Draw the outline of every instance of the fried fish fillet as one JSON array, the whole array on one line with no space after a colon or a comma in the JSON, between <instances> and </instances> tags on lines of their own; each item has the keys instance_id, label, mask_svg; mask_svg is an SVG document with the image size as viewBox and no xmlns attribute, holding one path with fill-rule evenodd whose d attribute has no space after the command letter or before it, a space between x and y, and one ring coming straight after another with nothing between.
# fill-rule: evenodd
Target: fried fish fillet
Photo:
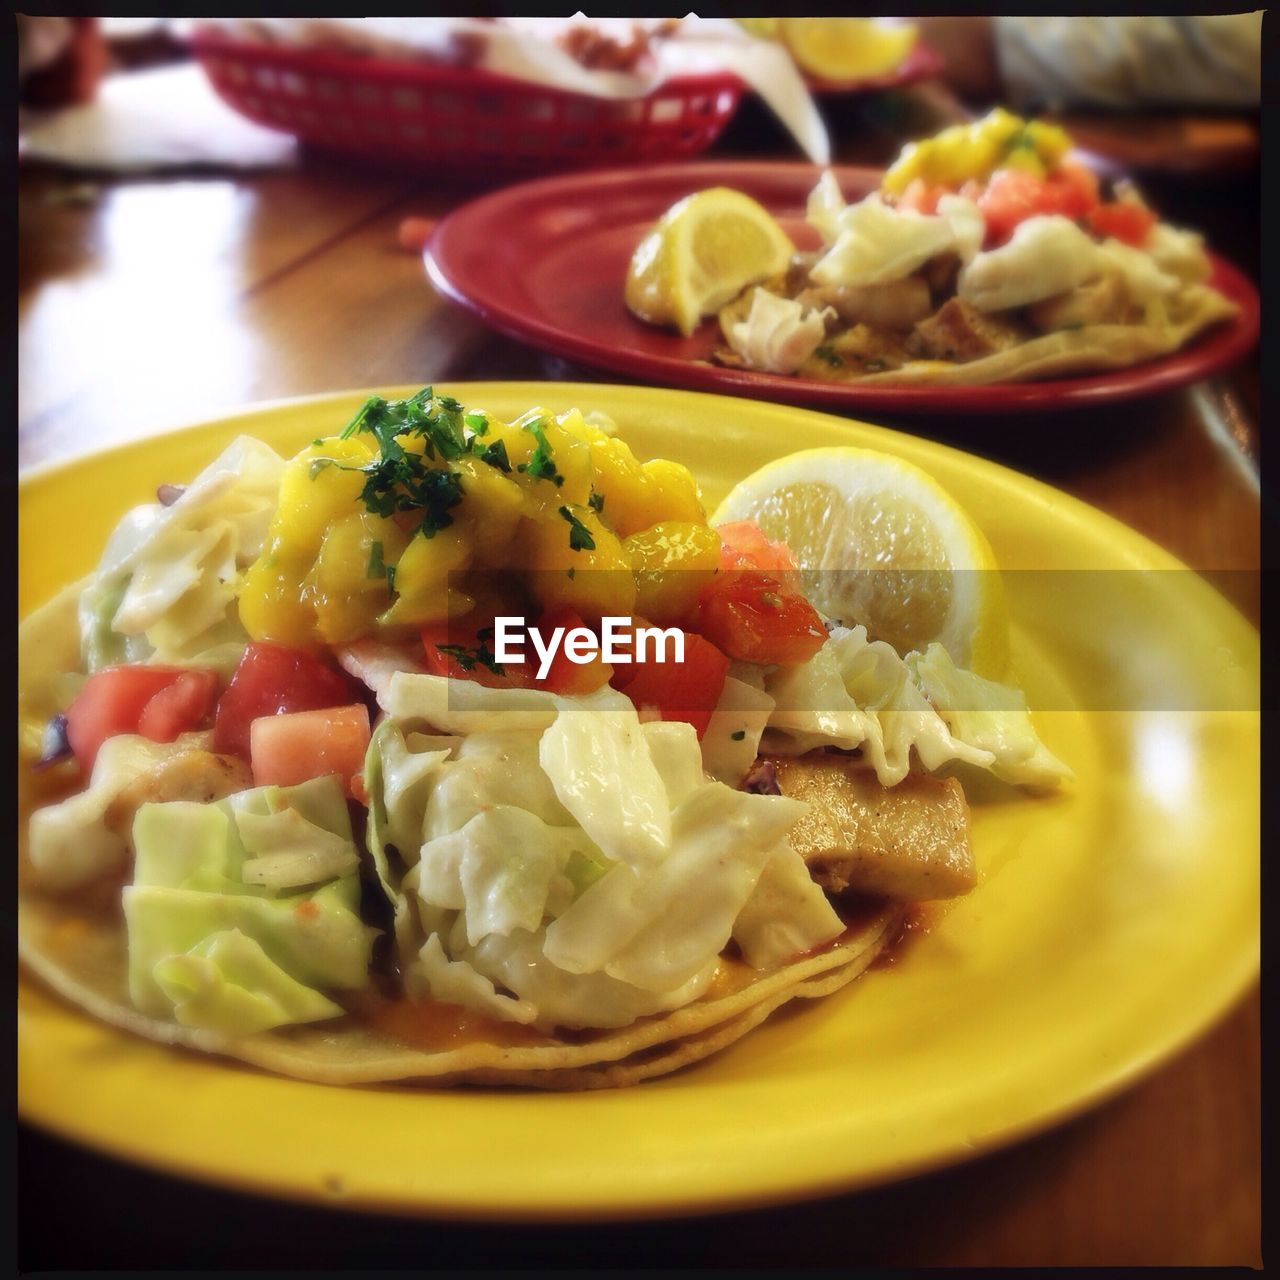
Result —
<instances>
[{"instance_id":1,"label":"fried fish fillet","mask_svg":"<svg viewBox=\"0 0 1280 1280\"><path fill-rule=\"evenodd\" d=\"M865 764L853 758L824 752L812 752L800 757L762 757L772 765L781 794L810 802L809 810L788 837L807 864L816 883L836 895L847 890L914 901L954 897L968 892L976 882L976 870L970 842L968 806L958 780L911 774L895 787L885 788Z\"/></svg>"},{"instance_id":2,"label":"fried fish fillet","mask_svg":"<svg viewBox=\"0 0 1280 1280\"><path fill-rule=\"evenodd\" d=\"M908 344L914 355L930 359L964 363L1016 347L1028 338L1025 329L1006 316L982 312L958 296L945 302L935 314L917 323Z\"/></svg>"}]
</instances>

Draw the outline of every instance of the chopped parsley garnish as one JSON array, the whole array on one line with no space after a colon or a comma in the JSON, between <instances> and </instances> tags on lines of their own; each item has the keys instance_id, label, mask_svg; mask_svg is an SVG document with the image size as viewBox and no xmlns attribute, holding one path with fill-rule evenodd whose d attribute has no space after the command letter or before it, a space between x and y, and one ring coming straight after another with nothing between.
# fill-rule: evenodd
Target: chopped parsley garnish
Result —
<instances>
[{"instance_id":1,"label":"chopped parsley garnish","mask_svg":"<svg viewBox=\"0 0 1280 1280\"><path fill-rule=\"evenodd\" d=\"M427 471L421 477L421 481L416 490L412 491L412 506L424 508L424 517L419 530L426 538L432 538L437 531L452 524L453 519L448 510L461 501L463 494L460 477L453 473L440 471Z\"/></svg>"},{"instance_id":2,"label":"chopped parsley garnish","mask_svg":"<svg viewBox=\"0 0 1280 1280\"><path fill-rule=\"evenodd\" d=\"M575 568L571 567L566 570L566 575L568 579L572 580L576 577L576 572Z\"/></svg>"},{"instance_id":3,"label":"chopped parsley garnish","mask_svg":"<svg viewBox=\"0 0 1280 1280\"><path fill-rule=\"evenodd\" d=\"M437 650L453 658L465 672L474 671L478 665L483 666L496 675L505 675L505 667L497 662L494 653L483 643L472 649L460 644L436 644Z\"/></svg>"},{"instance_id":4,"label":"chopped parsley garnish","mask_svg":"<svg viewBox=\"0 0 1280 1280\"><path fill-rule=\"evenodd\" d=\"M605 503L605 495L600 494L593 490L588 500L588 505L598 514L602 514Z\"/></svg>"},{"instance_id":5,"label":"chopped parsley garnish","mask_svg":"<svg viewBox=\"0 0 1280 1280\"><path fill-rule=\"evenodd\" d=\"M498 439L483 447L473 443L473 449L477 457L482 461L506 473L510 473L512 469L505 443L502 439Z\"/></svg>"},{"instance_id":6,"label":"chopped parsley garnish","mask_svg":"<svg viewBox=\"0 0 1280 1280\"><path fill-rule=\"evenodd\" d=\"M426 387L405 401L389 401L375 395L367 399L341 434L344 439L361 432L369 432L377 438L384 454L403 455L404 451L394 437L403 435L416 436L423 440L425 456L433 459L438 456L448 462L468 452L462 425L462 405L451 397L434 395L432 387Z\"/></svg>"},{"instance_id":7,"label":"chopped parsley garnish","mask_svg":"<svg viewBox=\"0 0 1280 1280\"><path fill-rule=\"evenodd\" d=\"M743 741L746 736L745 730L734 731L730 736L735 741Z\"/></svg>"},{"instance_id":8,"label":"chopped parsley garnish","mask_svg":"<svg viewBox=\"0 0 1280 1280\"><path fill-rule=\"evenodd\" d=\"M568 506L562 506L558 509L560 515L570 524L569 542L570 548L575 551L588 550L594 550L596 546L595 540L589 529L576 517Z\"/></svg>"},{"instance_id":9,"label":"chopped parsley garnish","mask_svg":"<svg viewBox=\"0 0 1280 1280\"><path fill-rule=\"evenodd\" d=\"M383 544L379 541L372 542L366 574L367 578L374 578L385 577L389 592L394 591L394 582L396 570L395 565L387 565L384 560Z\"/></svg>"},{"instance_id":10,"label":"chopped parsley garnish","mask_svg":"<svg viewBox=\"0 0 1280 1280\"><path fill-rule=\"evenodd\" d=\"M365 401L341 434L343 439L365 432L372 434L378 442L379 456L363 466L352 466L333 459L317 459L312 465L313 477L326 466L363 473L366 479L359 496L368 511L386 518L401 512L423 511L418 531L428 538L454 522L448 511L463 499L461 478L450 471L429 467L427 459L454 460L470 451L461 424L462 405L450 396L435 397L430 386L406 400L390 401L374 395ZM407 450L399 437L421 438L424 452Z\"/></svg>"},{"instance_id":11,"label":"chopped parsley garnish","mask_svg":"<svg viewBox=\"0 0 1280 1280\"><path fill-rule=\"evenodd\" d=\"M829 366L838 368L842 366L844 362L840 355L831 346L823 344L817 347L814 354L826 362Z\"/></svg>"},{"instance_id":12,"label":"chopped parsley garnish","mask_svg":"<svg viewBox=\"0 0 1280 1280\"><path fill-rule=\"evenodd\" d=\"M546 438L542 419L535 419L523 425L523 429L531 434L536 442L536 446L527 464L522 464L518 469L538 479L544 479L552 482L558 487L564 484L564 476L557 471L553 459L553 450Z\"/></svg>"},{"instance_id":13,"label":"chopped parsley garnish","mask_svg":"<svg viewBox=\"0 0 1280 1280\"><path fill-rule=\"evenodd\" d=\"M488 419L483 413L475 412L470 412L465 415L463 420L466 426L478 437L483 437L488 433L489 425Z\"/></svg>"}]
</instances>

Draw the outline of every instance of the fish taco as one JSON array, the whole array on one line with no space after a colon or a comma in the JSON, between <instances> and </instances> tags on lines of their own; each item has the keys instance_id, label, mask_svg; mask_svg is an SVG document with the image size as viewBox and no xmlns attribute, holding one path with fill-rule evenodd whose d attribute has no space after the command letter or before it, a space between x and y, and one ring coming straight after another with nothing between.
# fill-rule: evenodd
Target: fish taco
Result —
<instances>
[{"instance_id":1,"label":"fish taco","mask_svg":"<svg viewBox=\"0 0 1280 1280\"><path fill-rule=\"evenodd\" d=\"M996 109L983 118L909 145L866 197L847 204L833 171L825 172L808 198L804 229L819 247L800 251L768 211L743 194L718 187L693 194L669 210L635 249L626 285L626 304L641 319L691 332L705 317L716 316L722 338L710 357L723 366L836 382L957 385L1008 383L1126 368L1175 352L1212 326L1237 315L1240 307L1211 283L1212 266L1199 235L1163 222L1130 181L1116 182L1109 192L1071 149L1071 140L1061 127Z\"/></svg>"},{"instance_id":2,"label":"fish taco","mask_svg":"<svg viewBox=\"0 0 1280 1280\"><path fill-rule=\"evenodd\" d=\"M638 460L607 419L535 410L509 423L428 389L403 402L371 398L342 434L317 440L289 460L242 436L186 487L169 485L119 522L95 571L26 618L19 630L20 797L19 950L24 965L64 999L96 1018L149 1038L330 1085L407 1080L574 1089L631 1084L690 1065L743 1037L785 1003L828 996L855 979L894 942L913 903L966 893L977 880L960 771L977 768L1031 789L1055 786L1068 772L1037 739L1020 693L956 664L941 643L903 654L853 619L824 617L808 599L788 549L747 519L710 524L692 476L675 462ZM502 627L529 618L563 647L512 657ZM645 652L641 632L666 633L671 652ZM606 641L619 620L631 628L610 661Z\"/></svg>"}]
</instances>

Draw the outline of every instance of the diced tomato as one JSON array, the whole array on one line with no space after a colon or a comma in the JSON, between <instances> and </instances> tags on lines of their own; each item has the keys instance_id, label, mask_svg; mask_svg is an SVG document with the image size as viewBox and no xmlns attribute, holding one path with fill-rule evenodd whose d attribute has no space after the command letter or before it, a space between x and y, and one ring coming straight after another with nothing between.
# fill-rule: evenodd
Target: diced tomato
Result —
<instances>
[{"instance_id":1,"label":"diced tomato","mask_svg":"<svg viewBox=\"0 0 1280 1280\"><path fill-rule=\"evenodd\" d=\"M659 661L648 651L644 662L619 663L614 670L612 684L626 694L641 712L647 707L656 709L661 719L684 721L694 726L700 739L705 732L711 716L721 696L730 660L707 639L693 632L684 632L684 661Z\"/></svg>"},{"instance_id":2,"label":"diced tomato","mask_svg":"<svg viewBox=\"0 0 1280 1280\"><path fill-rule=\"evenodd\" d=\"M1074 192L1073 196L1064 194L1061 198L1069 207L1063 210L1068 216L1082 216L1098 205L1100 200L1099 180L1096 173L1080 162L1068 159L1061 162L1058 168L1049 178L1050 182L1060 187L1064 193L1069 189ZM1072 208L1080 210L1078 214L1072 212Z\"/></svg>"},{"instance_id":3,"label":"diced tomato","mask_svg":"<svg viewBox=\"0 0 1280 1280\"><path fill-rule=\"evenodd\" d=\"M1084 217L1098 204L1097 178L1083 166L1065 162L1056 172L1042 178L1022 170L1004 169L994 173L977 202L986 222L986 244L990 246L1004 243L1020 223L1033 216L1059 214L1074 220Z\"/></svg>"},{"instance_id":4,"label":"diced tomato","mask_svg":"<svg viewBox=\"0 0 1280 1280\"><path fill-rule=\"evenodd\" d=\"M1129 245L1140 246L1144 244L1157 220L1156 214L1144 205L1133 202L1116 202L1100 205L1091 211L1088 218L1090 228L1097 235L1103 238L1112 237Z\"/></svg>"},{"instance_id":5,"label":"diced tomato","mask_svg":"<svg viewBox=\"0 0 1280 1280\"><path fill-rule=\"evenodd\" d=\"M732 659L763 664L792 664L806 661L823 645L828 635L820 615L799 592L789 589L776 577L755 571L718 575L701 594L697 630Z\"/></svg>"},{"instance_id":6,"label":"diced tomato","mask_svg":"<svg viewBox=\"0 0 1280 1280\"><path fill-rule=\"evenodd\" d=\"M255 785L294 785L331 774L340 775L348 795L353 795L353 778L362 773L370 736L369 712L363 704L268 715L255 719L250 726L250 759Z\"/></svg>"},{"instance_id":7,"label":"diced tomato","mask_svg":"<svg viewBox=\"0 0 1280 1280\"><path fill-rule=\"evenodd\" d=\"M597 654L585 663L576 662L567 654L565 643L572 631L586 626L579 614L567 605L547 611L536 624L544 643L551 644L556 627L563 628L563 634L546 676L541 679L536 677L537 663L536 655L529 665L533 673L532 686L562 695L587 694L607 684L615 670Z\"/></svg>"},{"instance_id":8,"label":"diced tomato","mask_svg":"<svg viewBox=\"0 0 1280 1280\"><path fill-rule=\"evenodd\" d=\"M947 194L946 186L926 184L923 179L916 178L910 182L896 202L899 209L913 210L922 214L931 215L936 214L938 202L943 195Z\"/></svg>"},{"instance_id":9,"label":"diced tomato","mask_svg":"<svg viewBox=\"0 0 1280 1280\"><path fill-rule=\"evenodd\" d=\"M424 653L424 666L430 674L471 681L490 687L522 687L531 683L526 664L495 664L503 667L501 672L495 671L477 656L482 653L493 654L493 636L483 627L478 627L474 621L449 621L431 624L420 629Z\"/></svg>"},{"instance_id":10,"label":"diced tomato","mask_svg":"<svg viewBox=\"0 0 1280 1280\"><path fill-rule=\"evenodd\" d=\"M197 727L210 708L194 696L194 691L207 691L210 703L217 686L217 675L212 671L174 666L143 664L105 668L91 675L66 711L68 740L83 770L91 770L103 740L123 733L141 733L158 741L171 741L184 730ZM141 723L152 702L171 686L186 677L182 693L161 703L143 728Z\"/></svg>"},{"instance_id":11,"label":"diced tomato","mask_svg":"<svg viewBox=\"0 0 1280 1280\"><path fill-rule=\"evenodd\" d=\"M313 710L349 704L361 693L355 682L320 658L306 652L275 644L249 644L226 691L218 703L214 729L214 750L248 758L250 751L250 725L260 717Z\"/></svg>"},{"instance_id":12,"label":"diced tomato","mask_svg":"<svg viewBox=\"0 0 1280 1280\"><path fill-rule=\"evenodd\" d=\"M144 707L138 722L138 733L156 742L173 742L181 733L196 729L211 716L217 697L219 680L215 671L201 669L185 671L154 695Z\"/></svg>"},{"instance_id":13,"label":"diced tomato","mask_svg":"<svg viewBox=\"0 0 1280 1280\"><path fill-rule=\"evenodd\" d=\"M752 568L778 573L793 571L797 566L785 542L768 540L754 521L739 521L720 525L716 530L721 539L721 568L725 570Z\"/></svg>"}]
</instances>

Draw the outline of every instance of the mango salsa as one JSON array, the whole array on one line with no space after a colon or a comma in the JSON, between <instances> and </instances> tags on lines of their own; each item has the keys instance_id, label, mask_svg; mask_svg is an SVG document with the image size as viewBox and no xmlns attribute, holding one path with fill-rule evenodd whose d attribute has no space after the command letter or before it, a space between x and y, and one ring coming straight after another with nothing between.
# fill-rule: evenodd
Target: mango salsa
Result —
<instances>
[{"instance_id":1,"label":"mango salsa","mask_svg":"<svg viewBox=\"0 0 1280 1280\"><path fill-rule=\"evenodd\" d=\"M407 631L491 609L495 576L504 581L503 596L539 612L567 606L589 622L639 611L669 625L689 616L701 587L719 564L720 539L708 524L696 483L687 468L666 460L641 461L606 426L588 421L577 409L558 415L537 407L508 423L427 389L402 402L371 397L340 436L315 441L289 461L264 550L242 580L239 601L241 619L253 639L304 648L345 643L367 636Z\"/></svg>"},{"instance_id":2,"label":"mango salsa","mask_svg":"<svg viewBox=\"0 0 1280 1280\"><path fill-rule=\"evenodd\" d=\"M893 195L901 195L912 181L919 180L930 186L941 186L954 190L970 180L984 181L999 168L1017 168L1042 178L1055 169L1072 146L1069 135L1059 127L1042 121L1028 121L998 106L978 121L946 128L933 137L907 145L883 177L882 189Z\"/></svg>"}]
</instances>

